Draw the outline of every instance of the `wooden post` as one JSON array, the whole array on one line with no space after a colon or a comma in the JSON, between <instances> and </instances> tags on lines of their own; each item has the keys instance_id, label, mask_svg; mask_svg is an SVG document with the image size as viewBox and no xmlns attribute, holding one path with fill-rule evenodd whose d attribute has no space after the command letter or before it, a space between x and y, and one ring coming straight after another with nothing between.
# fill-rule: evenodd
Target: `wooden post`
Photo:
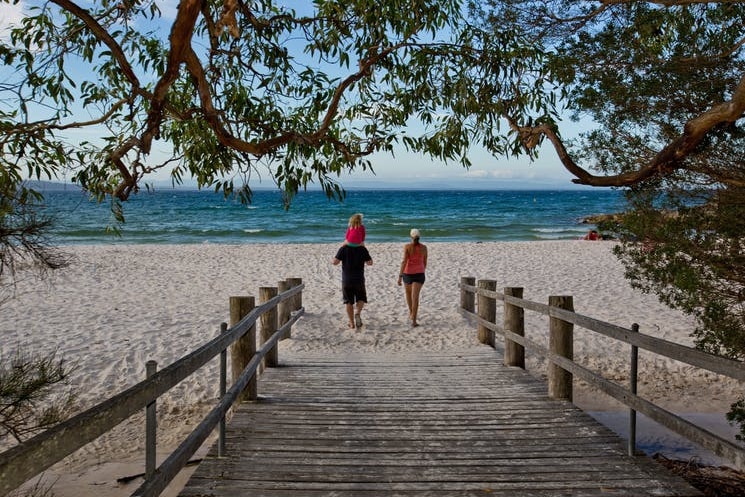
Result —
<instances>
[{"instance_id":1,"label":"wooden post","mask_svg":"<svg viewBox=\"0 0 745 497\"><path fill-rule=\"evenodd\" d=\"M249 362L256 352L256 327L254 323L242 337L235 341L231 347L231 359L232 383L235 383ZM234 296L229 298L230 306L230 327L234 326L254 309L255 305L255 298L252 296ZM256 374L249 381L245 390L238 396L238 401L252 400L256 400L258 396Z\"/></svg>"},{"instance_id":2,"label":"wooden post","mask_svg":"<svg viewBox=\"0 0 745 497\"><path fill-rule=\"evenodd\" d=\"M227 387L227 353L224 349L220 354L220 368L219 391L220 400L226 395ZM226 417L223 415L220 420L218 434L218 457L224 457L225 453L226 431ZM223 322L220 326L220 334L223 335L227 333L228 327L227 323Z\"/></svg>"},{"instance_id":3,"label":"wooden post","mask_svg":"<svg viewBox=\"0 0 745 497\"><path fill-rule=\"evenodd\" d=\"M291 298L280 303L277 309L278 315L278 328L280 328L289 321L292 310L291 307ZM290 283L286 280L278 281L278 293L281 294L290 289L291 287ZM283 340L291 337L291 330L288 329L286 333L280 338Z\"/></svg>"},{"instance_id":4,"label":"wooden post","mask_svg":"<svg viewBox=\"0 0 745 497\"><path fill-rule=\"evenodd\" d=\"M524 337L524 308L508 303L505 299L503 321L504 329ZM504 364L508 366L516 366L525 369L525 351L523 346L505 337L505 345ZM523 288L515 287L506 287L503 295L523 299Z\"/></svg>"},{"instance_id":5,"label":"wooden post","mask_svg":"<svg viewBox=\"0 0 745 497\"><path fill-rule=\"evenodd\" d=\"M496 301L494 298L485 296L478 294L478 313L479 317L491 323L496 322ZM478 339L480 343L494 346L493 332L481 324L478 324ZM478 288L493 291L495 291L497 282L494 280L478 280Z\"/></svg>"},{"instance_id":6,"label":"wooden post","mask_svg":"<svg viewBox=\"0 0 745 497\"><path fill-rule=\"evenodd\" d=\"M303 306L302 301L302 292L296 294L293 298L288 301L290 313L299 310ZM288 278L286 280L291 288L302 284L302 278ZM286 337L291 339L291 330L288 330Z\"/></svg>"},{"instance_id":7,"label":"wooden post","mask_svg":"<svg viewBox=\"0 0 745 497\"><path fill-rule=\"evenodd\" d=\"M573 361L573 324L554 317L550 317L549 348L551 352ZM556 364L549 362L548 371L548 395L552 398L572 401L573 397L572 383L573 375ZM549 306L567 310L573 312L573 296L549 296Z\"/></svg>"},{"instance_id":8,"label":"wooden post","mask_svg":"<svg viewBox=\"0 0 745 497\"><path fill-rule=\"evenodd\" d=\"M460 299L460 305L461 309L465 310L472 313L475 311L475 295L472 290L466 289L461 288ZM476 279L473 277L461 277L461 285L475 286Z\"/></svg>"},{"instance_id":9,"label":"wooden post","mask_svg":"<svg viewBox=\"0 0 745 497\"><path fill-rule=\"evenodd\" d=\"M156 442L157 432L156 403L155 400L146 406L146 447L145 480L151 479L155 473L156 469L157 440ZM146 379L155 375L157 371L157 362L153 360L146 361Z\"/></svg>"},{"instance_id":10,"label":"wooden post","mask_svg":"<svg viewBox=\"0 0 745 497\"><path fill-rule=\"evenodd\" d=\"M638 386L638 346L632 344L631 348L629 382L629 387L630 393L636 395ZM636 454L637 411L631 407L629 410L629 434L627 447L629 456L635 456ZM639 333L639 326L637 323L633 323L631 329L631 333Z\"/></svg>"},{"instance_id":11,"label":"wooden post","mask_svg":"<svg viewBox=\"0 0 745 497\"><path fill-rule=\"evenodd\" d=\"M302 307L302 292L300 292L294 296L291 308L292 312L298 310ZM298 286L302 284L302 278L286 278L291 287Z\"/></svg>"},{"instance_id":12,"label":"wooden post","mask_svg":"<svg viewBox=\"0 0 745 497\"><path fill-rule=\"evenodd\" d=\"M261 315L261 341L262 345L269 340L278 328L277 324L278 316L277 306L275 306ZM260 303L264 303L277 296L278 292L278 288L274 287L260 287L259 291L260 297ZM263 364L267 367L276 367L278 364L278 347L275 345L267 354L264 359Z\"/></svg>"}]
</instances>

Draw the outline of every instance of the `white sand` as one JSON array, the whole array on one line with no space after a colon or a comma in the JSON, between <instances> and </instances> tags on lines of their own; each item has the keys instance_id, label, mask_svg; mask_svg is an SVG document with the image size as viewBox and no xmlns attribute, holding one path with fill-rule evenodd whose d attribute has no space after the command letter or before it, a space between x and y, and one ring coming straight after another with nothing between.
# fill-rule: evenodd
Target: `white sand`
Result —
<instances>
[{"instance_id":1,"label":"white sand","mask_svg":"<svg viewBox=\"0 0 745 497\"><path fill-rule=\"evenodd\" d=\"M303 304L307 312L293 330L293 339L281 342L280 357L287 354L348 352L403 353L421 350L463 350L477 345L475 325L458 311L460 277L497 280L497 289L509 286L524 287L524 298L546 304L550 295L572 295L576 312L626 327L638 322L642 332L689 345L694 321L660 304L655 297L633 290L623 278L623 268L612 253L611 242L563 241L429 244L429 265L422 298L418 329L409 328L403 290L396 282L404 240L399 244L367 244L375 263L366 270L369 303L363 314L363 332L348 331L341 301L340 268L329 263L338 248L336 244L250 245L123 245L75 246L62 249L74 256L74 263L44 284L32 279L20 281L16 298L0 306L3 358L19 348L43 353L58 350L60 356L78 364L72 379L83 409L144 379L146 360L156 360L161 369L215 336L221 322L228 320L228 297L236 295L258 295L259 286L275 286L279 280L292 277L304 279ZM52 474L61 477L54 495L81 495L81 485L101 496L129 495L139 483L118 486L110 480L142 471L144 438L141 418L126 423L56 466ZM725 412L743 386L648 353L641 353L640 394L679 412ZM165 453L176 446L208 409L217 392L217 360L177 388L175 392L159 401L159 445ZM575 359L618 380L625 380L628 367L629 347L575 328ZM616 408L614 404L578 384L575 399L580 406L595 410ZM544 341L547 319L527 313L526 335ZM529 369L542 376L545 368L541 360L529 359Z\"/></svg>"}]
</instances>

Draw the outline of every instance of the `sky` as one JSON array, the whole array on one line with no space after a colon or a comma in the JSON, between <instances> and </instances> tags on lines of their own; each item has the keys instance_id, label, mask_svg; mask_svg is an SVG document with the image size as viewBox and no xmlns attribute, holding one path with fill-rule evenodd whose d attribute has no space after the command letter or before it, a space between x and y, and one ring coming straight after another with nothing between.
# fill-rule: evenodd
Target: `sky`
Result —
<instances>
[{"instance_id":1,"label":"sky","mask_svg":"<svg viewBox=\"0 0 745 497\"><path fill-rule=\"evenodd\" d=\"M427 157L399 150L392 156L388 154L379 154L372 157L371 161L375 174L369 171L357 171L339 176L338 181L344 188L442 188L465 189L556 189L587 188L570 183L573 176L564 169L552 147L544 145L539 151L539 159L532 163L526 158L495 157L475 147L468 156L473 164L468 170L455 163L447 164L433 161ZM32 2L19 1L16 5L0 2L0 37L9 24L17 23L23 15L24 5ZM174 19L178 0L165 0L158 3L165 20ZM146 181L157 186L171 185L166 171L149 177ZM251 186L260 187L272 187L271 180L264 179L261 183ZM192 186L194 182L186 178L185 186ZM576 130L576 124L569 127Z\"/></svg>"}]
</instances>

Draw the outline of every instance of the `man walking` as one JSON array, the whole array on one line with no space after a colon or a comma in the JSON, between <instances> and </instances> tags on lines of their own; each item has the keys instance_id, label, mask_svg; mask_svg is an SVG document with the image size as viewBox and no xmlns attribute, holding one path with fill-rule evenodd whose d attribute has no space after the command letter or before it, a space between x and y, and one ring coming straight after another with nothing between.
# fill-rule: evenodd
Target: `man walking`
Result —
<instances>
[{"instance_id":1,"label":"man walking","mask_svg":"<svg viewBox=\"0 0 745 497\"><path fill-rule=\"evenodd\" d=\"M342 287L343 301L345 305L348 318L348 328L353 329L362 327L361 312L367 300L364 271L366 265L372 265L373 261L366 247L364 246L355 246L343 245L337 252L332 261L334 265L342 264Z\"/></svg>"}]
</instances>

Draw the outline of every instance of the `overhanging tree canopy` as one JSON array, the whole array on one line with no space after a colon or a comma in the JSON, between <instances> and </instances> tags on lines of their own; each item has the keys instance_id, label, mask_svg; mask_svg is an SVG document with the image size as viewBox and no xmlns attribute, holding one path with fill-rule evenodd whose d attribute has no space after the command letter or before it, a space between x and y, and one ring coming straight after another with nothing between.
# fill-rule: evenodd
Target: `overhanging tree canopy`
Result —
<instances>
[{"instance_id":1,"label":"overhanging tree canopy","mask_svg":"<svg viewBox=\"0 0 745 497\"><path fill-rule=\"evenodd\" d=\"M408 149L468 165L468 148L479 143L495 154L535 152L537 144L547 138L578 183L600 186L629 186L684 171L699 173L719 183L742 186L743 171L699 159L726 146L745 110L745 84L742 53L742 2L496 1L470 2L485 31L471 30L462 17L459 1L315 2L301 13L270 2L182 0L172 21L163 21L154 1L94 2L86 9L70 1L32 2L22 25L0 49L7 77L0 91L0 122L3 126L2 157L5 176L15 180L20 166L36 174L57 174L67 170L90 191L125 199L150 171L168 168L176 182L191 174L202 185L232 190L235 175L250 176L262 162L289 194L315 180L332 192L334 176L358 168L370 168L370 154L391 151L397 142ZM559 100L579 117L602 125L573 145L562 142L555 105ZM96 140L72 141L71 131L95 126ZM423 133L406 134L406 124L423 123ZM166 155L152 153L156 142L168 143ZM510 140L499 129L504 121L510 125Z\"/></svg>"},{"instance_id":2,"label":"overhanging tree canopy","mask_svg":"<svg viewBox=\"0 0 745 497\"><path fill-rule=\"evenodd\" d=\"M707 176L712 182L745 187L743 169L710 161L711 151L719 157L732 151L720 151L741 137L739 129L745 114L745 60L743 56L745 2L735 1L639 1L485 0L470 2L472 12L486 29L515 32L536 49L545 52L557 83L568 92L562 102L575 119L588 123L588 131L576 143L563 143L553 122L533 123L518 112L506 115L513 129L531 141L549 140L565 168L575 176L575 183L597 186L634 186L651 179L671 176L681 171Z\"/></svg>"},{"instance_id":3,"label":"overhanging tree canopy","mask_svg":"<svg viewBox=\"0 0 745 497\"><path fill-rule=\"evenodd\" d=\"M341 192L333 177L358 168L371 169L370 154L393 151L395 145L468 166L468 149L479 141L492 151L505 152L509 143L495 131L501 106L543 105L539 73L518 81L511 76L542 66L530 63L539 56L512 36L501 34L483 46L464 22L459 0L315 1L293 10L269 0L255 2L182 0L172 21L162 18L158 7L162 2L143 0L86 2L86 7L67 0L27 2L28 14L0 48L5 83L0 87L0 158L6 176L17 182L23 169L40 176L65 173L101 198L108 194L124 201L152 171L166 168L177 183L189 174L200 184L232 192L236 176L242 185L264 165L281 188L291 194L315 180L330 194ZM97 135L86 140L72 140L88 128ZM405 130L414 121L417 133ZM158 143L166 144L157 154Z\"/></svg>"}]
</instances>

